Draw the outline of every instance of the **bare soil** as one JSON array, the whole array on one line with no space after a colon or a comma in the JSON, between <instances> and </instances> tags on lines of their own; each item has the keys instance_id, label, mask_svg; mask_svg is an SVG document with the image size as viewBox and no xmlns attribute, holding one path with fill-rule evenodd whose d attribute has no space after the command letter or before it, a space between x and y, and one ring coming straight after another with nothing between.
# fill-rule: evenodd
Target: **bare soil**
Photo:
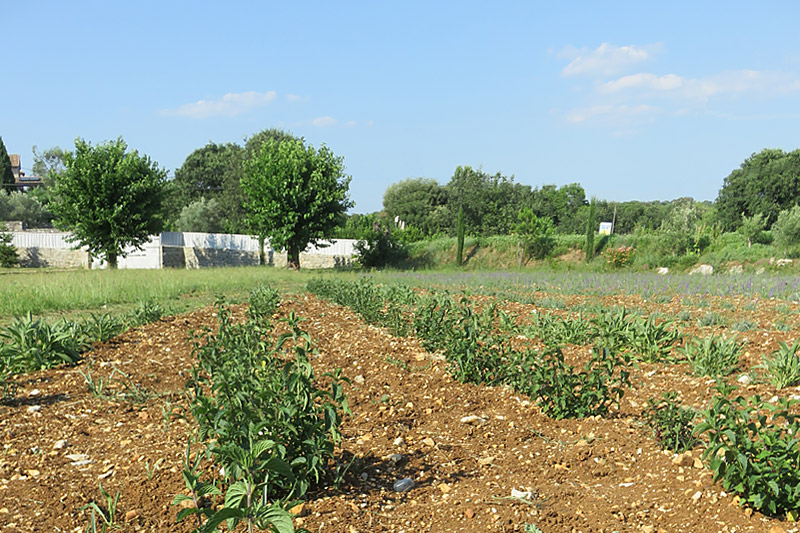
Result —
<instances>
[{"instance_id":1,"label":"bare soil","mask_svg":"<svg viewBox=\"0 0 800 533\"><path fill-rule=\"evenodd\" d=\"M605 418L555 421L544 416L532 402L506 389L459 384L449 376L441 355L427 353L416 339L397 338L358 319L351 311L304 294L283 301L278 314L283 316L292 310L307 319L302 323L321 351L312 361L319 373L339 367L353 382L347 389L353 415L344 419L342 457L356 459L340 490L324 489L311 493L295 523L313 532L522 531L530 523L544 532L678 531L768 532L797 531L796 526L740 507L699 462L700 448L679 464L673 454L660 450L640 418L649 398L677 390L684 405L706 407L712 381L690 375L687 365L638 365L620 410ZM92 500L104 505L97 487L121 495L115 521L126 531L191 531L196 522L176 523L172 498L185 489L180 470L192 419L166 418L164 411L184 404L182 393L191 361L190 330L216 326L213 307L134 329L88 353L80 366L38 372L17 378L19 386L15 401L0 405L0 529L4 532L85 531L89 514L79 508ZM695 310L678 299L660 304L623 296L603 299L605 305L623 304L674 316L684 308L699 316L713 308L731 320L747 318L759 324L758 329L738 335L748 339L742 369L749 369L781 341L797 337L796 304L789 315L783 302L714 300ZM128 399L105 400L89 392L84 374L90 372L96 385L115 371L108 394L126 392ZM407 477L413 478L416 486L404 494L392 491L393 482ZM776 392L763 384L750 386L748 392L770 396ZM790 332L775 332L772 323L778 319L793 323ZM584 347L569 347L567 356L579 359L587 355ZM513 490L532 492L531 500L511 499ZM535 306L507 305L516 313L530 313ZM565 296L567 305L594 299ZM472 415L479 418L469 424L461 420ZM404 456L398 463L392 460L393 453Z\"/></svg>"}]
</instances>

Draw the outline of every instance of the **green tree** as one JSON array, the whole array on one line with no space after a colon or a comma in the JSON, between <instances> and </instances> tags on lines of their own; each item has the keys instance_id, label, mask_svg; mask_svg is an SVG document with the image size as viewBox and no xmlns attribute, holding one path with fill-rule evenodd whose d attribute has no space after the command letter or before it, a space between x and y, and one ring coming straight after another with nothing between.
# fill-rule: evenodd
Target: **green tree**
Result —
<instances>
[{"instance_id":1,"label":"green tree","mask_svg":"<svg viewBox=\"0 0 800 533\"><path fill-rule=\"evenodd\" d=\"M536 259L544 259L553 249L555 245L553 222L551 219L544 217L537 217L531 208L525 208L518 213L518 222L513 232L519 237L522 250L521 263L525 263L532 257Z\"/></svg>"},{"instance_id":2,"label":"green tree","mask_svg":"<svg viewBox=\"0 0 800 533\"><path fill-rule=\"evenodd\" d=\"M5 268L15 267L19 265L19 258L16 247L13 244L13 235L3 232L4 226L0 225L0 267Z\"/></svg>"},{"instance_id":3,"label":"green tree","mask_svg":"<svg viewBox=\"0 0 800 533\"><path fill-rule=\"evenodd\" d=\"M303 139L287 138L280 140L269 138L259 147L253 149L252 154L245 162L241 186L247 197L245 204L248 225L259 237L269 238L273 247L287 249L289 265L299 268L300 252L308 246L330 236L336 227L341 224L346 210L354 205L349 198L350 177L344 174L343 158L335 156L324 144L318 150L311 146L305 146Z\"/></svg>"},{"instance_id":4,"label":"green tree","mask_svg":"<svg viewBox=\"0 0 800 533\"><path fill-rule=\"evenodd\" d=\"M779 149L764 149L760 153L751 155L740 167L727 176L716 200L718 218L725 230L735 230L742 221L742 215L750 217L760 212L766 219L768 224L774 224L780 211L791 208L800 196L800 149L787 153Z\"/></svg>"},{"instance_id":5,"label":"green tree","mask_svg":"<svg viewBox=\"0 0 800 533\"><path fill-rule=\"evenodd\" d=\"M21 221L27 227L40 227L47 226L54 216L47 210L38 197L30 192L14 191L8 193L0 188L0 220L11 221Z\"/></svg>"},{"instance_id":6,"label":"green tree","mask_svg":"<svg viewBox=\"0 0 800 533\"><path fill-rule=\"evenodd\" d=\"M777 219L772 228L775 244L787 250L792 247L800 243L800 206L796 205L789 209L783 210L778 215Z\"/></svg>"},{"instance_id":7,"label":"green tree","mask_svg":"<svg viewBox=\"0 0 800 533\"><path fill-rule=\"evenodd\" d=\"M409 178L393 184L386 189L383 199L383 208L389 219L393 220L397 217L404 222L420 229L426 235L433 235L443 230L433 215L439 207L446 205L447 195L445 188L433 179L419 178Z\"/></svg>"},{"instance_id":8,"label":"green tree","mask_svg":"<svg viewBox=\"0 0 800 533\"><path fill-rule=\"evenodd\" d=\"M174 225L177 231L188 232L220 233L224 231L222 211L220 204L216 198L207 199L202 197L188 205L182 209L179 216Z\"/></svg>"},{"instance_id":9,"label":"green tree","mask_svg":"<svg viewBox=\"0 0 800 533\"><path fill-rule=\"evenodd\" d=\"M174 179L168 182L166 188L165 214L171 226L175 226L177 219L182 210L200 199L215 200L223 216L220 222L221 228L232 233L245 231L243 206L244 198L240 188L240 182L245 151L241 146L231 143L221 144L209 143L205 146L195 150L188 156L180 168L176 170Z\"/></svg>"},{"instance_id":10,"label":"green tree","mask_svg":"<svg viewBox=\"0 0 800 533\"><path fill-rule=\"evenodd\" d=\"M88 248L91 255L104 258L111 268L116 268L118 257L124 256L127 246L141 247L152 235L160 232L164 224L160 217L163 189L166 173L147 157L135 151L127 151L127 145L121 138L94 146L79 138L75 142L75 152L65 154L65 172L58 177L55 183L55 199L49 206L56 216L56 226L73 232L73 240Z\"/></svg>"},{"instance_id":11,"label":"green tree","mask_svg":"<svg viewBox=\"0 0 800 533\"><path fill-rule=\"evenodd\" d=\"M14 177L9 156L1 136L0 138L0 182L3 187L10 190L15 183Z\"/></svg>"},{"instance_id":12,"label":"green tree","mask_svg":"<svg viewBox=\"0 0 800 533\"><path fill-rule=\"evenodd\" d=\"M594 258L595 249L594 242L595 235L598 231L595 229L596 223L596 200L592 198L586 220L585 253L585 259L587 263Z\"/></svg>"},{"instance_id":13,"label":"green tree","mask_svg":"<svg viewBox=\"0 0 800 533\"><path fill-rule=\"evenodd\" d=\"M742 215L742 223L738 230L747 240L748 244L748 248L751 247L753 242L762 242L764 239L764 231L766 228L766 220L760 212L750 217Z\"/></svg>"},{"instance_id":14,"label":"green tree","mask_svg":"<svg viewBox=\"0 0 800 533\"><path fill-rule=\"evenodd\" d=\"M506 177L500 174L488 175L479 169L475 170L468 166L463 167L459 166L446 186L450 220L452 225L456 220L458 210L463 206L466 231L473 234L484 235L497 235L510 233L516 221L517 213L531 201L531 190L529 186L514 183L513 177ZM456 228L451 225L451 235Z\"/></svg>"}]
</instances>

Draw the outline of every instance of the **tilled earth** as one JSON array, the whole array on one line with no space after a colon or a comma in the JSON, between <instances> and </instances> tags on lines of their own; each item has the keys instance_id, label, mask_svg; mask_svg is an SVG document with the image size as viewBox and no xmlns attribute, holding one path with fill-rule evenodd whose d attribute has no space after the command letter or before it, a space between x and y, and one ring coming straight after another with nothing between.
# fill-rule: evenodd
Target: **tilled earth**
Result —
<instances>
[{"instance_id":1,"label":"tilled earth","mask_svg":"<svg viewBox=\"0 0 800 533\"><path fill-rule=\"evenodd\" d=\"M699 462L700 448L681 458L659 449L641 419L647 400L667 391L679 391L682 404L705 408L710 398L711 381L691 376L686 365L639 365L632 373L633 387L625 396L620 410L605 418L555 421L544 416L533 403L509 390L461 384L451 378L440 355L427 353L416 339L398 338L364 323L349 310L303 294L283 301L278 315L296 312L320 349L312 361L318 374L339 367L352 382L346 389L353 415L344 420L341 456L354 464L339 490L327 489L310 494L295 523L313 532L524 531L534 525L544 532L679 531L770 532L797 531L794 524L764 517L738 505ZM120 496L115 521L125 531L192 531L196 522L176 523L172 498L184 489L181 472L191 421L168 415L185 407L182 391L191 365L190 331L216 326L215 309L209 308L135 329L90 351L79 366L45 371L19 377L16 399L0 406L0 531L85 531L90 515L80 508L93 500L105 508L98 486ZM759 329L739 335L749 337L742 369L760 363L760 357L797 333L772 331L772 322L778 318L775 302L762 302L749 315ZM683 305L679 303L652 304L633 297L616 297L599 301L607 305L624 304L675 315ZM409 477L415 486L402 494L392 490L393 482ZM567 357L578 360L586 356L586 347L567 347ZM750 385L748 393L775 394L765 385ZM535 306L507 305L518 314L530 313ZM741 314L744 302L729 301L725 308ZM512 491L529 492L527 498L512 498ZM573 296L569 304L595 300ZM99 394L89 392L89 379Z\"/></svg>"}]
</instances>

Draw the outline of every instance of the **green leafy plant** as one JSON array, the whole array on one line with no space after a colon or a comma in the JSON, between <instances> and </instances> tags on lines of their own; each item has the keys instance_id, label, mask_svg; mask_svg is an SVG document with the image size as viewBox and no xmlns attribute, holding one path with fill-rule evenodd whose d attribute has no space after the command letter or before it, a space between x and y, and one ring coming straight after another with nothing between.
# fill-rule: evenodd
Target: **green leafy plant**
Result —
<instances>
[{"instance_id":1,"label":"green leafy plant","mask_svg":"<svg viewBox=\"0 0 800 533\"><path fill-rule=\"evenodd\" d=\"M250 320L258 324L263 324L267 323L277 308L280 301L280 297L278 291L266 285L260 284L251 291L249 298L248 316Z\"/></svg>"},{"instance_id":2,"label":"green leafy plant","mask_svg":"<svg viewBox=\"0 0 800 533\"><path fill-rule=\"evenodd\" d=\"M174 504L191 499L196 507L182 510L178 519L195 514L202 531L213 531L224 521L230 530L243 522L250 532L256 528L266 528L283 533L293 531L289 499L304 496L309 488L329 478L335 447L341 440L339 429L343 416L350 412L341 384L346 381L338 371L315 377L309 357L317 352L309 335L299 327L300 319L292 312L285 319L287 332L275 338L265 337L271 331L262 321L268 317L263 314L242 324L234 323L229 309L220 304L218 308L219 325L216 332L207 331L194 337L194 353L196 362L187 385L191 412L198 424L198 435L206 444L206 456L221 466L223 479L219 486L200 482L199 459L190 462L188 450L184 471L184 478L189 494L177 495ZM203 496L224 495L224 508L214 511L198 503ZM329 390L319 386L324 382L329 383Z\"/></svg>"},{"instance_id":3,"label":"green leafy plant","mask_svg":"<svg viewBox=\"0 0 800 533\"><path fill-rule=\"evenodd\" d=\"M725 490L740 495L743 503L762 513L773 516L796 512L800 504L800 493L797 489L800 484L800 423L791 412L798 402L781 398L776 405L762 401L758 396L749 399L739 396L728 398L737 388L718 380L716 387L717 393L712 401L711 407L703 413L703 419L695 429L695 434L709 439L703 457L713 473L714 481L721 480Z\"/></svg>"},{"instance_id":4,"label":"green leafy plant","mask_svg":"<svg viewBox=\"0 0 800 533\"><path fill-rule=\"evenodd\" d=\"M697 415L694 410L683 407L677 403L677 392L663 393L661 399L648 398L648 406L644 413L644 419L653 436L662 448L680 453L693 448L698 441L693 432L694 428L694 421Z\"/></svg>"},{"instance_id":5,"label":"green leafy plant","mask_svg":"<svg viewBox=\"0 0 800 533\"><path fill-rule=\"evenodd\" d=\"M728 375L735 371L738 365L742 346L735 337L726 338L713 335L702 338L695 338L678 351L686 357L695 375L715 377Z\"/></svg>"},{"instance_id":6,"label":"green leafy plant","mask_svg":"<svg viewBox=\"0 0 800 533\"><path fill-rule=\"evenodd\" d=\"M138 306L129 313L128 320L129 325L136 326L147 324L155 322L162 318L165 314L165 310L157 303L148 300L139 303Z\"/></svg>"},{"instance_id":7,"label":"green leafy plant","mask_svg":"<svg viewBox=\"0 0 800 533\"><path fill-rule=\"evenodd\" d=\"M74 364L80 359L79 353L85 346L81 336L70 323L63 321L51 325L40 319L33 319L29 312L25 317L16 317L10 325L0 327L0 365L8 374L23 373L52 367L61 364Z\"/></svg>"},{"instance_id":8,"label":"green leafy plant","mask_svg":"<svg viewBox=\"0 0 800 533\"><path fill-rule=\"evenodd\" d=\"M85 336L99 342L104 342L118 335L124 330L125 326L123 322L120 318L107 313L101 314L91 313L90 317L84 321L83 325Z\"/></svg>"},{"instance_id":9,"label":"green leafy plant","mask_svg":"<svg viewBox=\"0 0 800 533\"><path fill-rule=\"evenodd\" d=\"M731 327L734 331L744 332L753 330L757 328L758 324L754 322L747 319L743 319L734 323Z\"/></svg>"},{"instance_id":10,"label":"green leafy plant","mask_svg":"<svg viewBox=\"0 0 800 533\"><path fill-rule=\"evenodd\" d=\"M791 344L779 340L779 349L767 356L763 356L763 364L758 366L765 371L768 381L779 389L800 383L800 356L798 356L798 350L800 350L800 339Z\"/></svg>"},{"instance_id":11,"label":"green leafy plant","mask_svg":"<svg viewBox=\"0 0 800 533\"><path fill-rule=\"evenodd\" d=\"M512 374L511 382L515 389L525 393L536 400L544 413L557 419L576 418L606 414L612 406L618 406L626 387L630 385L628 364L623 358L614 355L605 347L595 347L592 351L592 359L579 371L565 363L562 351L558 348L549 348L542 353L528 352L517 361Z\"/></svg>"}]
</instances>

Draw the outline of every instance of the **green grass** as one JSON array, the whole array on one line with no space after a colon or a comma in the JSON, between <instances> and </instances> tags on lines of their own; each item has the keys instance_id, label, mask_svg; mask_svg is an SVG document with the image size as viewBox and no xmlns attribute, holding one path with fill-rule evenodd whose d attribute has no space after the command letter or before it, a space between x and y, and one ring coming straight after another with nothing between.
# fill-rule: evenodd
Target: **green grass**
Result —
<instances>
[{"instance_id":1,"label":"green grass","mask_svg":"<svg viewBox=\"0 0 800 533\"><path fill-rule=\"evenodd\" d=\"M183 312L214 303L220 296L231 302L246 301L251 290L260 283L268 284L284 294L297 292L303 289L309 277L321 275L320 271L303 271L297 272L269 267L235 267L227 268L188 270L82 270L60 271L25 270L5 271L0 274L0 323L9 322L12 317L30 313L37 316L71 315L100 310L104 312L124 312L145 300L159 304L173 312Z\"/></svg>"}]
</instances>

